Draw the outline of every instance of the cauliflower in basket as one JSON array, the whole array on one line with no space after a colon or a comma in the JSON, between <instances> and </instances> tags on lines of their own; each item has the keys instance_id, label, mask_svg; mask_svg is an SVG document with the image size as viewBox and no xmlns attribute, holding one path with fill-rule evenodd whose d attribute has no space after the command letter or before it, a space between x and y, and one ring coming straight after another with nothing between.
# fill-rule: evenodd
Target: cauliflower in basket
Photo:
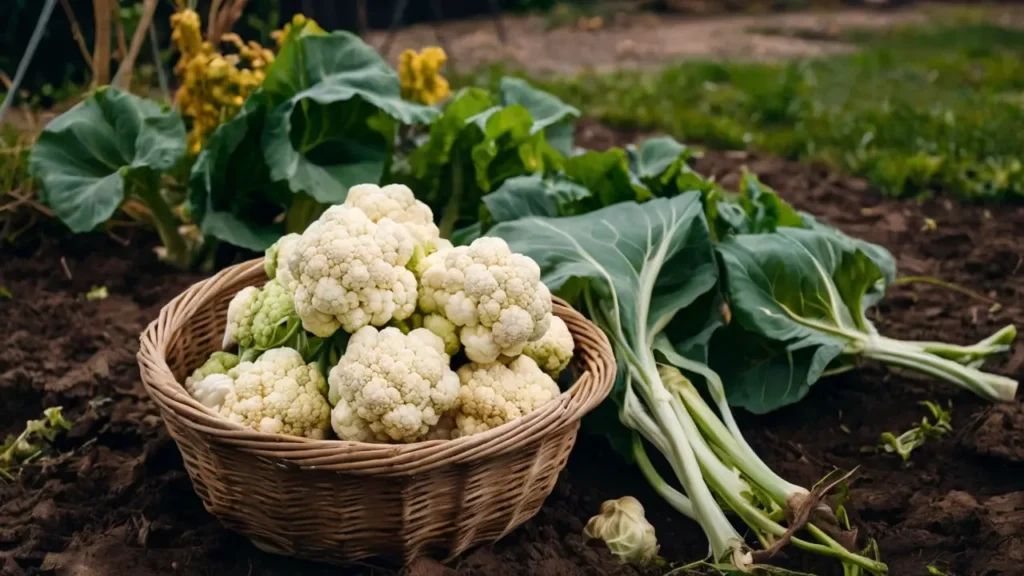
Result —
<instances>
[{"instance_id":1,"label":"cauliflower in basket","mask_svg":"<svg viewBox=\"0 0 1024 576\"><path fill-rule=\"evenodd\" d=\"M344 205L359 208L376 224L385 218L404 226L416 242L417 246L424 249L424 256L437 250L440 239L438 227L434 224L432 211L426 204L416 199L411 189L404 185L396 184L380 187L373 184L361 184L349 189Z\"/></svg>"},{"instance_id":2,"label":"cauliflower in basket","mask_svg":"<svg viewBox=\"0 0 1024 576\"><path fill-rule=\"evenodd\" d=\"M217 351L212 354L205 363L185 379L185 390L194 398L203 405L218 411L228 393L233 387L233 380L227 373L239 363L239 359L237 355L226 352Z\"/></svg>"},{"instance_id":3,"label":"cauliflower in basket","mask_svg":"<svg viewBox=\"0 0 1024 576\"><path fill-rule=\"evenodd\" d=\"M547 331L551 322L552 305L550 292L540 280L540 268L531 258L511 252L507 244L499 238L484 237L476 240L469 246L441 250L425 258L419 267L421 282L419 298L420 311L426 314L439 313L458 327L460 340L470 360L481 363L493 362L502 355L518 357L528 342L540 339Z\"/></svg>"},{"instance_id":4,"label":"cauliflower in basket","mask_svg":"<svg viewBox=\"0 0 1024 576\"><path fill-rule=\"evenodd\" d=\"M392 326L379 331L373 327L364 327L351 337L345 353L329 375L329 400L334 406L331 416L331 425L340 438L349 440L415 442L425 438L430 428L437 424L442 414L456 407L459 397L459 379L449 366L449 356L445 353L442 339L426 329L415 329L406 334Z\"/></svg>"},{"instance_id":5,"label":"cauliflower in basket","mask_svg":"<svg viewBox=\"0 0 1024 576\"><path fill-rule=\"evenodd\" d=\"M320 337L328 337L340 328L350 333L368 325L382 326L391 321L408 318L414 312L417 296L417 280L407 267L414 254L416 242L404 226L385 218L375 223L362 210L349 206L332 206L301 235L288 262L289 270L296 280L294 298L295 308L305 329Z\"/></svg>"},{"instance_id":6,"label":"cauliflower in basket","mask_svg":"<svg viewBox=\"0 0 1024 576\"><path fill-rule=\"evenodd\" d=\"M553 316L550 326L546 333L538 340L530 342L524 347L522 354L531 358L547 373L553 378L557 378L560 373L566 368L572 359L574 350L574 343L573 338L565 322L557 316Z\"/></svg>"},{"instance_id":7,"label":"cauliflower in basket","mask_svg":"<svg viewBox=\"0 0 1024 576\"><path fill-rule=\"evenodd\" d=\"M220 410L221 415L232 421L266 433L285 434L320 439L325 438L330 425L330 407L323 395L326 390L326 383L315 364L306 364L299 352L288 348L275 348L264 353L254 362L242 362L229 371L228 375L234 380L234 388L227 393Z\"/></svg>"},{"instance_id":8,"label":"cauliflower in basket","mask_svg":"<svg viewBox=\"0 0 1024 576\"><path fill-rule=\"evenodd\" d=\"M260 292L259 288L250 286L243 289L236 294L229 304L222 348L226 348L236 343L245 348L252 345L252 324L256 309L256 302Z\"/></svg>"},{"instance_id":9,"label":"cauliflower in basket","mask_svg":"<svg viewBox=\"0 0 1024 576\"><path fill-rule=\"evenodd\" d=\"M259 292L253 306L255 311L252 317L251 337L253 347L260 350L267 350L285 345L288 340L298 328L299 320L295 313L292 296L280 280L275 278L267 283Z\"/></svg>"},{"instance_id":10,"label":"cauliflower in basket","mask_svg":"<svg viewBox=\"0 0 1024 576\"><path fill-rule=\"evenodd\" d=\"M292 294L295 290L296 280L288 267L288 263L298 244L299 234L291 233L280 238L276 243L266 250L264 261L264 269L268 277L272 280L276 280Z\"/></svg>"},{"instance_id":11,"label":"cauliflower in basket","mask_svg":"<svg viewBox=\"0 0 1024 576\"><path fill-rule=\"evenodd\" d=\"M532 412L559 395L560 391L554 380L540 369L534 360L526 356L519 356L506 365L499 362L484 364L471 364L460 367L457 373L462 385L460 393L460 407L455 416L456 426L453 436L467 436L494 428Z\"/></svg>"}]
</instances>

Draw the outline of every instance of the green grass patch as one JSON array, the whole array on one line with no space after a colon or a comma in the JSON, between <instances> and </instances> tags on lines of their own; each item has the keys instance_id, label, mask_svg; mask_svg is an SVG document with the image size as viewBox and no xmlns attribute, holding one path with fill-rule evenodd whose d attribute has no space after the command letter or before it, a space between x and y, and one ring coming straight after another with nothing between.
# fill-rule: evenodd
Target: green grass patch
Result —
<instances>
[{"instance_id":1,"label":"green grass patch","mask_svg":"<svg viewBox=\"0 0 1024 576\"><path fill-rule=\"evenodd\" d=\"M866 178L892 196L930 195L941 192L968 199L1024 200L1024 32L975 22L895 29L887 33L858 31L844 33L842 39L863 46L857 53L800 62L778 64L690 61L651 71L624 71L608 74L587 73L575 77L533 80L540 86L612 126L664 131L678 138L716 148L762 150L792 158L822 161ZM487 83L506 71L491 68L464 80Z\"/></svg>"}]
</instances>

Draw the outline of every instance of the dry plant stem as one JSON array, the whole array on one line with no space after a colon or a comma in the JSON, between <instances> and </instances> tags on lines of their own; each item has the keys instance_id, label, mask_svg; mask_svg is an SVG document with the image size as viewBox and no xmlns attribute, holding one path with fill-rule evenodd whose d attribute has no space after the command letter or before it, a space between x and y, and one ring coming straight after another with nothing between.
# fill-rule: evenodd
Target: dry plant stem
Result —
<instances>
[{"instance_id":1,"label":"dry plant stem","mask_svg":"<svg viewBox=\"0 0 1024 576\"><path fill-rule=\"evenodd\" d=\"M87 65L91 70L93 66L92 56L87 46L79 24L71 6L68 0L60 0L61 5L69 21L73 37Z\"/></svg>"},{"instance_id":2,"label":"dry plant stem","mask_svg":"<svg viewBox=\"0 0 1024 576\"><path fill-rule=\"evenodd\" d=\"M223 35L231 31L236 22L240 19L248 0L228 0L228 5L222 5L222 0L214 0L210 10L208 19L207 40L214 43L218 42ZM219 7L219 10L215 12L215 7Z\"/></svg>"},{"instance_id":3,"label":"dry plant stem","mask_svg":"<svg viewBox=\"0 0 1024 576\"><path fill-rule=\"evenodd\" d=\"M138 56L146 39L147 34L150 28L157 6L158 0L145 0L143 7L143 11L138 24L133 34L131 45L125 58L118 69L114 84L126 89L130 86L133 69Z\"/></svg>"},{"instance_id":4,"label":"dry plant stem","mask_svg":"<svg viewBox=\"0 0 1024 576\"><path fill-rule=\"evenodd\" d=\"M96 38L94 42L93 57L93 86L100 86L108 84L110 80L110 66L111 54L110 50L111 28L111 17L110 0L93 0Z\"/></svg>"},{"instance_id":5,"label":"dry plant stem","mask_svg":"<svg viewBox=\"0 0 1024 576\"><path fill-rule=\"evenodd\" d=\"M117 52L114 57L119 62L123 61L127 54L127 43L123 20L121 18L119 0L115 0L111 3L112 15L112 19L114 23L117 36Z\"/></svg>"},{"instance_id":6,"label":"dry plant stem","mask_svg":"<svg viewBox=\"0 0 1024 576\"><path fill-rule=\"evenodd\" d=\"M219 13L223 0L212 0L207 17L207 26L206 37L207 41L214 41L215 38L219 38L217 27Z\"/></svg>"}]
</instances>

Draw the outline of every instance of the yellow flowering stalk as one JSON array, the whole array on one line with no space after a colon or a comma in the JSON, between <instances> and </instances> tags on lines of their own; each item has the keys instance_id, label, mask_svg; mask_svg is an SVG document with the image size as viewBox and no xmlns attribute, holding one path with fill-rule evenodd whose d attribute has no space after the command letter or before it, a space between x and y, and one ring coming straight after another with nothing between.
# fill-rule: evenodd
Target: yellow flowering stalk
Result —
<instances>
[{"instance_id":1,"label":"yellow flowering stalk","mask_svg":"<svg viewBox=\"0 0 1024 576\"><path fill-rule=\"evenodd\" d=\"M279 51L293 29L298 31L303 34L325 34L324 30L313 20L308 18L301 14L296 14L290 23L286 23L282 29L271 32L271 37L276 43Z\"/></svg>"},{"instance_id":2,"label":"yellow flowering stalk","mask_svg":"<svg viewBox=\"0 0 1024 576\"><path fill-rule=\"evenodd\" d=\"M183 9L171 16L172 40L181 57L174 70L180 81L180 87L175 95L175 104L183 115L191 120L192 125L188 138L188 150L193 155L198 153L209 134L221 123L233 117L241 107L247 97L259 87L265 78L265 72L274 59L274 52L254 42L244 43L237 34L231 33L222 35L219 42L233 45L237 54L223 54L215 49L211 42L202 38L200 17L192 9Z\"/></svg>"},{"instance_id":3,"label":"yellow flowering stalk","mask_svg":"<svg viewBox=\"0 0 1024 576\"><path fill-rule=\"evenodd\" d=\"M406 50L401 53L398 70L402 95L405 99L427 105L433 105L447 98L450 92L449 82L439 73L448 60L445 52L440 47L427 47L418 53L412 50Z\"/></svg>"}]
</instances>

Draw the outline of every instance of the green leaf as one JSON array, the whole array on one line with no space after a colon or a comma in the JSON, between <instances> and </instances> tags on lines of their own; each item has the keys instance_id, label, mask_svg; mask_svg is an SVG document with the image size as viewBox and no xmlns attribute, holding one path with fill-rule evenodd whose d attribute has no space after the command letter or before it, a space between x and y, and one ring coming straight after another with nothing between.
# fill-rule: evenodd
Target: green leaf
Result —
<instances>
[{"instance_id":1,"label":"green leaf","mask_svg":"<svg viewBox=\"0 0 1024 576\"><path fill-rule=\"evenodd\" d=\"M265 120L264 103L265 94L259 91L248 99L240 112L232 119L220 125L211 135L198 156L190 174L189 189L189 209L204 234L253 251L263 251L285 232L283 225L273 223L281 212L286 210L294 198L284 185L270 182L269 169L263 159L259 138Z\"/></svg>"},{"instance_id":2,"label":"green leaf","mask_svg":"<svg viewBox=\"0 0 1024 576\"><path fill-rule=\"evenodd\" d=\"M397 126L429 123L436 118L436 110L402 100L397 74L376 51L356 36L346 32L336 32L329 35L312 35L299 38L296 52L290 58L291 76L284 74L275 61L273 73L268 72L268 79L274 78L273 86L266 89L274 108L268 113L261 138L264 155L273 181L286 181L293 192L307 194L322 203L339 203L344 201L348 188L355 184L380 181L391 154ZM281 97L290 93L289 97L277 104Z\"/></svg>"},{"instance_id":3,"label":"green leaf","mask_svg":"<svg viewBox=\"0 0 1024 576\"><path fill-rule=\"evenodd\" d=\"M574 215L580 212L580 203L591 197L591 190L572 182L557 178L544 178L537 174L507 179L497 191L482 197L492 223L498 223L516 220L532 216L554 217Z\"/></svg>"},{"instance_id":4,"label":"green leaf","mask_svg":"<svg viewBox=\"0 0 1024 576\"><path fill-rule=\"evenodd\" d=\"M30 170L42 187L41 198L70 229L77 233L89 231L110 218L130 193L127 184L137 179L151 184L162 172L172 169L184 158L186 151L184 123L176 112L163 109L155 103L118 90L112 86L97 90L85 100L50 122L40 135L30 155Z\"/></svg>"},{"instance_id":5,"label":"green leaf","mask_svg":"<svg viewBox=\"0 0 1024 576\"><path fill-rule=\"evenodd\" d=\"M565 159L564 170L566 177L590 191L597 203L593 208L610 206L617 203L635 200L642 201L651 198L649 191L640 183L632 178L627 161L626 153L620 149L610 149L606 151L590 151Z\"/></svg>"},{"instance_id":6,"label":"green leaf","mask_svg":"<svg viewBox=\"0 0 1024 576\"><path fill-rule=\"evenodd\" d=\"M651 349L654 337L682 311L702 300L717 284L717 266L710 235L703 213L699 193L688 193L669 199L655 199L645 203L625 202L583 215L558 219L533 217L498 224L488 234L506 239L513 251L532 257L541 266L543 282L554 292L581 308L586 308L620 351ZM626 363L619 361L620 374L612 397L620 402L632 375L625 372ZM605 430L614 436L621 430Z\"/></svg>"},{"instance_id":7,"label":"green leaf","mask_svg":"<svg viewBox=\"0 0 1024 576\"><path fill-rule=\"evenodd\" d=\"M661 179L667 174L671 175L674 167L678 165L681 160L685 161L690 155L686 146L670 137L649 138L642 143L639 149L633 146L630 147L631 156L634 156L633 170L642 180L653 179Z\"/></svg>"},{"instance_id":8,"label":"green leaf","mask_svg":"<svg viewBox=\"0 0 1024 576\"><path fill-rule=\"evenodd\" d=\"M847 346L848 339L844 334L867 332L868 325L863 313L864 296L881 277L881 272L870 258L855 246L836 237L816 231L781 227L773 234L731 236L717 246L725 270L732 323L712 344L712 364L729 384L729 402L757 413L767 412L800 399Z\"/></svg>"},{"instance_id":9,"label":"green leaf","mask_svg":"<svg viewBox=\"0 0 1024 576\"><path fill-rule=\"evenodd\" d=\"M536 89L520 78L506 77L500 81L499 92L502 106L523 105L533 119L531 134L543 132L548 143L563 155L569 155L572 149L574 125L572 121L580 116L579 110L563 102L553 95Z\"/></svg>"}]
</instances>

